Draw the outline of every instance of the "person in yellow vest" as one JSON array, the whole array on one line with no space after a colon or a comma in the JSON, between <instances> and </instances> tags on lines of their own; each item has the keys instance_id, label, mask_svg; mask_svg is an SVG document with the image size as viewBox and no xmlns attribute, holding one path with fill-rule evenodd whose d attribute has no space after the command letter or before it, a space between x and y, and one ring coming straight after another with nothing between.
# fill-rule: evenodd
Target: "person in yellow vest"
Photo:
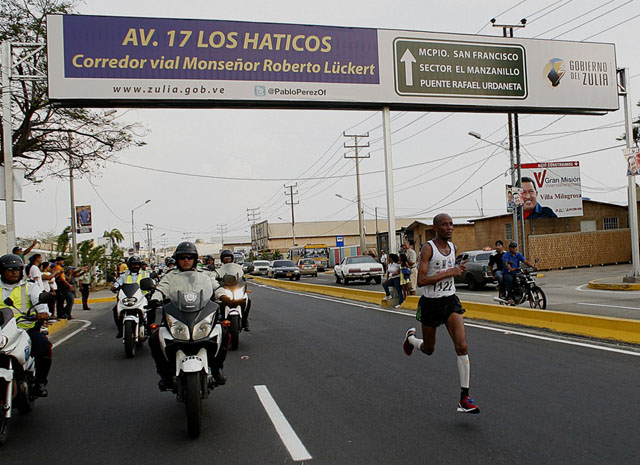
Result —
<instances>
[{"instance_id":1,"label":"person in yellow vest","mask_svg":"<svg viewBox=\"0 0 640 465\"><path fill-rule=\"evenodd\" d=\"M0 302L0 308L11 308L18 326L27 332L32 342L31 352L35 359L36 377L35 393L40 397L46 397L48 393L46 387L52 362L52 346L46 335L39 331L43 321L47 320L50 316L48 305L44 303L39 303L39 298L42 288L34 281L27 281L24 277L24 261L16 254L6 254L0 258L0 286L2 290L2 298ZM37 318L34 322L27 315L36 313Z\"/></svg>"},{"instance_id":2,"label":"person in yellow vest","mask_svg":"<svg viewBox=\"0 0 640 465\"><path fill-rule=\"evenodd\" d=\"M128 284L135 283L140 284L140 280L151 276L147 271L141 269L143 261L140 256L134 255L128 259L127 266L128 269L118 277L111 290L115 292L124 284ZM117 329L116 338L122 338L123 334L123 324L117 313L117 303L113 310L113 314ZM149 325L155 322L155 310L150 310L147 314L147 324ZM143 291L143 295L147 293L147 291Z\"/></svg>"}]
</instances>

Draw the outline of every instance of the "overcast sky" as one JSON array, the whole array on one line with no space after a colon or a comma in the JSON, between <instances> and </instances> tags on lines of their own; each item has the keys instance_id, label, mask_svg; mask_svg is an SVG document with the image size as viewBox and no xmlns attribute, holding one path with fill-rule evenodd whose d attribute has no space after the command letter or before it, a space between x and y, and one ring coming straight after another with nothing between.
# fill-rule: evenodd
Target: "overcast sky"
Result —
<instances>
[{"instance_id":1,"label":"overcast sky","mask_svg":"<svg viewBox=\"0 0 640 465\"><path fill-rule=\"evenodd\" d=\"M361 172L384 170L381 113L366 111L180 109L119 110L119 118L140 122L150 131L145 146L117 154L121 161L178 172L254 178L311 177L353 173L354 160L344 160L342 131L369 132L371 158L362 162ZM640 0L461 1L338 1L308 2L279 0L234 2L141 0L86 0L78 10L85 14L256 21L415 30L473 34L500 35L502 31L488 26L493 16L501 23L517 23L523 17L530 19L525 29L517 31L518 37L542 37L580 41L640 13ZM277 222L290 219L290 208L285 205L283 182L211 180L151 172L110 163L91 183L82 178L75 181L76 205L93 205L94 234L79 235L79 241L101 235L104 230L118 227L130 241L131 209L151 198L151 202L135 211L136 241L142 238L144 223L154 224L153 240L157 241L162 233L171 245L186 237L208 241L216 235L217 224L227 224L228 235L249 235L246 209L260 207L260 218ZM466 135L472 130L499 144L507 136L506 115L392 112L393 165L397 168L450 155L476 147L486 147L447 161L394 171L397 216L431 217L442 209L455 217L478 215L480 205L486 214L504 213L504 186L509 179L502 177L483 188L482 199L478 188L508 168L507 154ZM621 110L604 116L520 116L524 162L544 161L618 144L615 139L624 132ZM69 222L69 182L55 179L24 187L25 202L16 206L17 236L33 236L42 231L60 232ZM356 191L355 177L334 180L298 182L296 221L357 219L356 206L333 195L354 199ZM626 205L625 163L620 148L574 157L580 161L584 197ZM590 41L615 43L618 67L630 67L634 118L638 115L640 95L640 59L637 36L640 16L594 37ZM361 177L366 216L371 219L375 206L381 219L386 216L384 173ZM607 125L612 127L583 131ZM563 34L592 19L589 23Z\"/></svg>"}]
</instances>

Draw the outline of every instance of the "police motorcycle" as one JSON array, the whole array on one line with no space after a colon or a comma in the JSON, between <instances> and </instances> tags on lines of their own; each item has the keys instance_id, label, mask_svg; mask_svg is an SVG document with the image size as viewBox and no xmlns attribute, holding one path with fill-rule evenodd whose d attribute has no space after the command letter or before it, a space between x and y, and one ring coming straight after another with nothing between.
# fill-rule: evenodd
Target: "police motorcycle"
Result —
<instances>
[{"instance_id":1,"label":"police motorcycle","mask_svg":"<svg viewBox=\"0 0 640 465\"><path fill-rule=\"evenodd\" d=\"M230 349L234 351L238 349L239 343L239 336L242 329L242 321L243 313L246 309L249 301L247 283L239 283L237 276L233 274L225 274L220 280L221 285L227 298L224 302L220 302L220 308L224 315L224 319L230 322L229 330L230 336Z\"/></svg>"},{"instance_id":2,"label":"police motorcycle","mask_svg":"<svg viewBox=\"0 0 640 465\"><path fill-rule=\"evenodd\" d=\"M535 268L521 267L514 277L513 286L513 296L514 304L510 303L506 296L501 295L494 297L494 301L498 302L502 305L519 305L527 301L532 309L546 309L547 303L547 299L543 290L537 285L536 281L537 273Z\"/></svg>"},{"instance_id":3,"label":"police motorcycle","mask_svg":"<svg viewBox=\"0 0 640 465\"><path fill-rule=\"evenodd\" d=\"M217 317L218 305L209 298L205 298L204 289L197 292L178 292L174 298L170 299L163 295L162 308L162 321L166 323L159 327L155 324L151 327L158 330L161 350L168 361L175 360L175 381L173 385L173 393L177 395L177 401L185 403L188 435L196 438L201 433L202 408L202 400L208 398L211 391L219 385L214 377L208 361L216 356L227 341L223 340L222 326L229 326L229 321L220 321ZM141 280L142 289L151 291L155 288L149 277ZM151 299L151 305L155 305L155 300Z\"/></svg>"},{"instance_id":4,"label":"police motorcycle","mask_svg":"<svg viewBox=\"0 0 640 465\"><path fill-rule=\"evenodd\" d=\"M136 351L136 347L141 347L148 336L147 331L147 315L146 315L148 303L146 297L137 283L127 283L120 285L116 283L114 286L114 292L117 292L117 304L116 308L117 316L122 322L123 326L123 341L125 353L127 358L134 358Z\"/></svg>"},{"instance_id":5,"label":"police motorcycle","mask_svg":"<svg viewBox=\"0 0 640 465\"><path fill-rule=\"evenodd\" d=\"M12 298L7 298L4 303L10 306L0 309L0 445L5 444L8 438L9 422L14 404L21 414L29 413L33 409L36 396L35 360L31 352L31 340L27 332L18 326L12 310L13 304ZM39 299L40 303L47 303L55 298L49 292L42 292ZM21 319L25 321L37 321L35 314Z\"/></svg>"}]
</instances>

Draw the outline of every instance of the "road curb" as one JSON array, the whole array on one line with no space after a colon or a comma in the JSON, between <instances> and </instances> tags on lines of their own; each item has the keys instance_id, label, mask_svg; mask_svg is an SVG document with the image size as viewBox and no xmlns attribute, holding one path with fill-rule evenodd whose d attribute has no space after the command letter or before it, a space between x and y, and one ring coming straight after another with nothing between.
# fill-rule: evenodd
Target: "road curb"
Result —
<instances>
[{"instance_id":1,"label":"road curb","mask_svg":"<svg viewBox=\"0 0 640 465\"><path fill-rule=\"evenodd\" d=\"M88 299L88 304L95 303L99 303L112 302L116 301L116 297L114 296L115 297L97 298L92 298ZM73 304L82 304L82 300L80 299L75 299Z\"/></svg>"},{"instance_id":2,"label":"road curb","mask_svg":"<svg viewBox=\"0 0 640 465\"><path fill-rule=\"evenodd\" d=\"M622 291L640 291L640 284L636 283L607 283L595 281L590 281L587 286L588 288L593 289L603 290Z\"/></svg>"},{"instance_id":3,"label":"road curb","mask_svg":"<svg viewBox=\"0 0 640 465\"><path fill-rule=\"evenodd\" d=\"M49 335L51 335L61 330L67 326L68 324L68 320L64 319L60 319L48 326L47 328Z\"/></svg>"},{"instance_id":4,"label":"road curb","mask_svg":"<svg viewBox=\"0 0 640 465\"><path fill-rule=\"evenodd\" d=\"M557 332L636 344L640 344L640 320L596 316L565 312L528 309L517 307L462 301L463 308L466 310L465 317L471 319L485 320L494 322L520 325L551 330ZM382 300L384 292L378 292L319 285L277 280L266 278L253 278L258 282L281 288L324 295L386 306L387 302ZM419 296L409 296L400 308L407 310L416 310Z\"/></svg>"}]
</instances>

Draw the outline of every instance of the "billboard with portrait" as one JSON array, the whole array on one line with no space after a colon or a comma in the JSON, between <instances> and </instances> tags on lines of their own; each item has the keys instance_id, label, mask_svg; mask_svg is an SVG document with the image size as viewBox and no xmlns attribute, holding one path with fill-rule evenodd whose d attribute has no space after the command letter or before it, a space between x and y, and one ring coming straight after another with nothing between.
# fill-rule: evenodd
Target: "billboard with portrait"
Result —
<instances>
[{"instance_id":1,"label":"billboard with portrait","mask_svg":"<svg viewBox=\"0 0 640 465\"><path fill-rule=\"evenodd\" d=\"M521 165L522 179L522 208L525 219L555 218L578 216L583 216L580 169L579 161L565 162L534 163Z\"/></svg>"},{"instance_id":2,"label":"billboard with portrait","mask_svg":"<svg viewBox=\"0 0 640 465\"><path fill-rule=\"evenodd\" d=\"M90 204L85 206L76 206L76 218L77 232L81 234L84 233L92 233L92 214Z\"/></svg>"}]
</instances>

